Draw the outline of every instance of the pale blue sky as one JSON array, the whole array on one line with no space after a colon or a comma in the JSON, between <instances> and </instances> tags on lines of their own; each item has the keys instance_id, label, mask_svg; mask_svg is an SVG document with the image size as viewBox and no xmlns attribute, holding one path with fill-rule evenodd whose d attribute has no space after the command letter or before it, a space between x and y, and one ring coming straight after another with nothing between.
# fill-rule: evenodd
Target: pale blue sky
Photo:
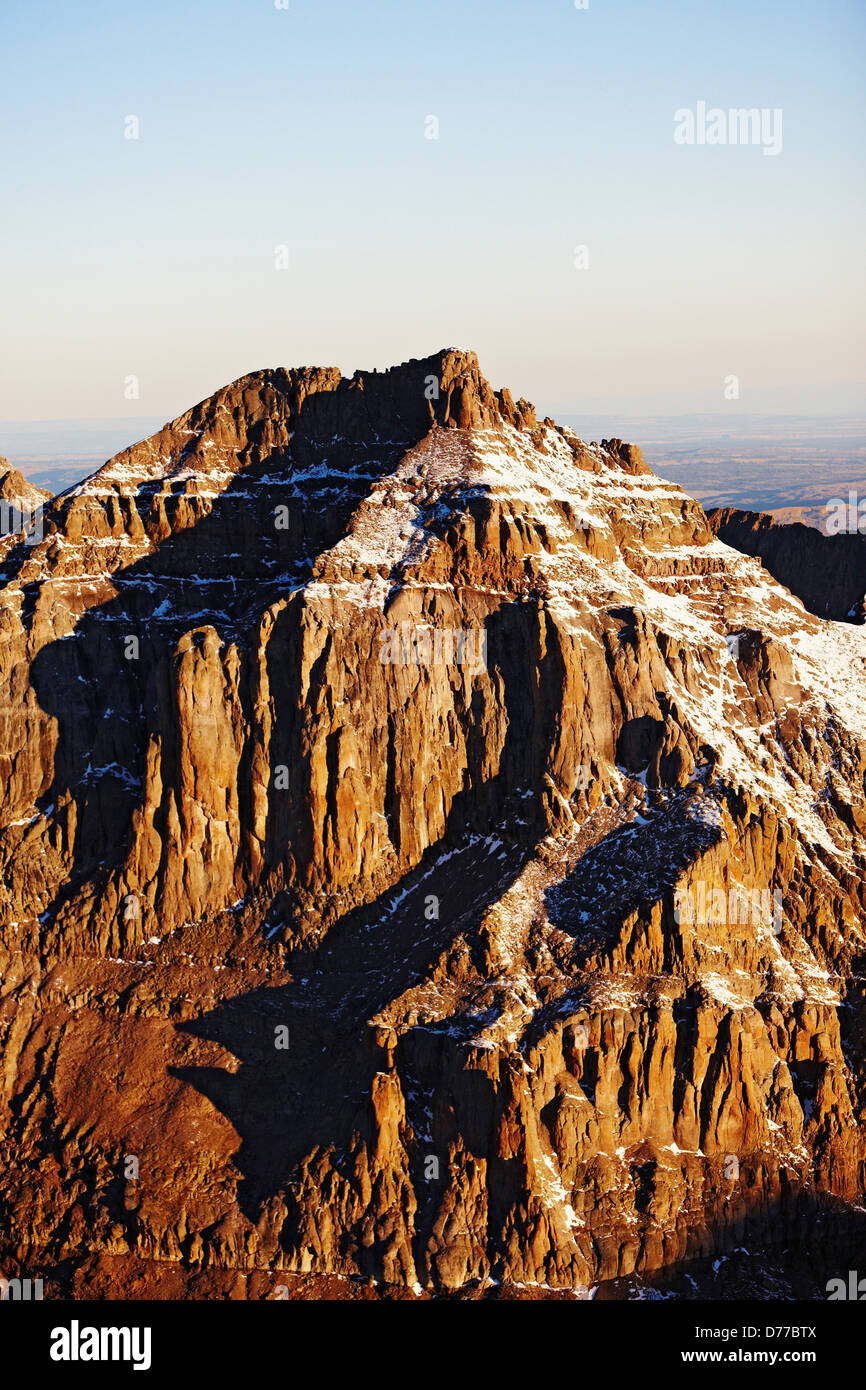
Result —
<instances>
[{"instance_id":1,"label":"pale blue sky","mask_svg":"<svg viewBox=\"0 0 866 1390\"><path fill-rule=\"evenodd\" d=\"M724 378L737 374L742 410L843 410L863 407L864 83L866 12L860 0L736 0L716 3L592 0L584 12L567 0L293 0L284 12L268 0L163 0L36 5L30 0L4 0L0 20L0 146L4 190L0 420L173 415L243 372L269 365L384 366L452 344L477 349L487 377L557 412L725 410ZM699 103L783 109L783 151L771 158L756 147L680 147L673 141L674 111ZM274 269L274 247L289 245L290 270ZM124 400L124 379L140 378L140 399ZM589 269L573 268L577 244L589 247ZM138 141L123 139L128 115L141 121ZM439 117L440 139L424 139L428 115Z\"/></svg>"}]
</instances>

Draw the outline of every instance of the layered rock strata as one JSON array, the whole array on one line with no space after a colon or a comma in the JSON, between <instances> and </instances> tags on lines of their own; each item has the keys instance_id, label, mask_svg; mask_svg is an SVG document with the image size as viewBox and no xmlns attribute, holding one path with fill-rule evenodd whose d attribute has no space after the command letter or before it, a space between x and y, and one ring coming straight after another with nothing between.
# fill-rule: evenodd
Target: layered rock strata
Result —
<instances>
[{"instance_id":1,"label":"layered rock strata","mask_svg":"<svg viewBox=\"0 0 866 1390\"><path fill-rule=\"evenodd\" d=\"M760 566L715 538L700 505L650 472L637 448L614 439L590 445L484 382L475 355L451 350L380 374L308 369L259 371L228 386L45 507L42 543L4 539L0 556L0 1044L2 1048L0 1252L6 1267L107 1296L307 1296L311 1285L331 1297L371 1280L395 1297L497 1287L581 1291L617 1278L647 1277L746 1246L849 1239L860 1227L866 1167L863 976L866 843L866 630L816 618Z\"/></svg>"}]
</instances>

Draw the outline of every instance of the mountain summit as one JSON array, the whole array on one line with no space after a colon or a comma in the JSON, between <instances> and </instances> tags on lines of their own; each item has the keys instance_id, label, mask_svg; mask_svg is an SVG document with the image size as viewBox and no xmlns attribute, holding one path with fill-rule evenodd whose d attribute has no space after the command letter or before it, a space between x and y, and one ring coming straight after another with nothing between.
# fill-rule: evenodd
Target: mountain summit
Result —
<instances>
[{"instance_id":1,"label":"mountain summit","mask_svg":"<svg viewBox=\"0 0 866 1390\"><path fill-rule=\"evenodd\" d=\"M310 368L256 371L221 390L44 507L42 543L1 542L0 1014L7 1163L0 1175L5 1269L37 1250L48 1284L86 1296L199 1295L348 1294L362 1278L391 1293L470 1289L478 1280L535 1292L654 1276L783 1242L805 1252L810 1221L837 1245L861 1232L866 1163L863 961L866 906L866 629L819 620L760 567L714 538L701 507L617 438L590 444L484 381L475 355L453 349L379 373Z\"/></svg>"}]
</instances>

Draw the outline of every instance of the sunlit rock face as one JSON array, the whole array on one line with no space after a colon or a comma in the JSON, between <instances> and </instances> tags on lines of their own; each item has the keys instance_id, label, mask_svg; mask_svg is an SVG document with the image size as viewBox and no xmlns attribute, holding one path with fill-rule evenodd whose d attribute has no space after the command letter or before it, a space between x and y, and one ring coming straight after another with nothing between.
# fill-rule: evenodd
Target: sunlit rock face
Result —
<instances>
[{"instance_id":1,"label":"sunlit rock face","mask_svg":"<svg viewBox=\"0 0 866 1390\"><path fill-rule=\"evenodd\" d=\"M864 1190L865 628L815 618L759 564L715 539L699 504L646 468L639 449L615 439L589 444L484 381L474 354L451 350L380 373L269 369L234 382L44 507L42 541L0 540L0 1037L3 1089L0 1250L6 1265L85 1296L351 1297L371 1279L388 1296L497 1286L580 1291L626 1275L644 1279L738 1249L845 1239L858 1230Z\"/></svg>"}]
</instances>

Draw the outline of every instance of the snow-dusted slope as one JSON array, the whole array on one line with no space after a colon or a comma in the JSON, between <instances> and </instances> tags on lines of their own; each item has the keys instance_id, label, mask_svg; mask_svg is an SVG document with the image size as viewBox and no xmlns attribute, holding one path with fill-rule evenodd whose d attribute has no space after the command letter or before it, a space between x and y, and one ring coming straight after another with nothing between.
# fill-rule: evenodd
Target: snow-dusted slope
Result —
<instances>
[{"instance_id":1,"label":"snow-dusted slope","mask_svg":"<svg viewBox=\"0 0 866 1390\"><path fill-rule=\"evenodd\" d=\"M862 1010L866 629L819 621L752 561L714 540L700 507L617 439L589 445L486 384L472 355L453 351L385 373L344 378L326 369L256 373L221 391L48 506L42 545L5 545L0 613L3 743L0 998L12 1162L3 1180L14 1233L58 1260L71 1257L71 1171L83 1172L89 1214L75 1260L157 1286L161 1262L189 1289L203 1260L217 1270L257 1269L262 1279L367 1275L414 1290L489 1278L525 1287L571 1287L753 1242L795 1238L806 1201L850 1224L862 1203L864 1150ZM112 1173L131 1137L149 1153L149 1200L116 1211ZM111 1107L96 1082L118 1078Z\"/></svg>"}]
</instances>

